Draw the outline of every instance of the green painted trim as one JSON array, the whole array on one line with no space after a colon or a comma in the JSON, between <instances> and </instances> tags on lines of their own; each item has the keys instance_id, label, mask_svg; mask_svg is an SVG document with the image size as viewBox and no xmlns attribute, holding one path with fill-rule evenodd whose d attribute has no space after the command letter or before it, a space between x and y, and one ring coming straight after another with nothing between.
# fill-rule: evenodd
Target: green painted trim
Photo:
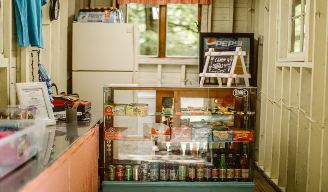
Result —
<instances>
[{"instance_id":1,"label":"green painted trim","mask_svg":"<svg viewBox=\"0 0 328 192\"><path fill-rule=\"evenodd\" d=\"M254 182L244 182L246 183L240 182L144 182L122 181L121 182L115 181L104 181L102 184L103 188L103 192L121 192L125 191L142 192L150 192L154 191L159 192L198 192L206 190L208 192L215 191L215 192L219 191L230 192L254 192L254 188L255 186Z\"/></svg>"}]
</instances>

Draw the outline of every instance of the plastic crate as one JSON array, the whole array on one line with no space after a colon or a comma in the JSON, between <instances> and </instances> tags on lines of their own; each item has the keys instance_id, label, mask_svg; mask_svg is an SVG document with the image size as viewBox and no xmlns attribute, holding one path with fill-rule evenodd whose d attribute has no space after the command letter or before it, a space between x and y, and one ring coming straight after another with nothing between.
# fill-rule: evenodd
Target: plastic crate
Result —
<instances>
[{"instance_id":1,"label":"plastic crate","mask_svg":"<svg viewBox=\"0 0 328 192\"><path fill-rule=\"evenodd\" d=\"M46 121L24 120L0 120L0 130L2 130L6 127L18 130L0 139L0 178L1 178L34 156L38 154L38 152L42 150L43 139L43 135L45 130L46 125Z\"/></svg>"}]
</instances>

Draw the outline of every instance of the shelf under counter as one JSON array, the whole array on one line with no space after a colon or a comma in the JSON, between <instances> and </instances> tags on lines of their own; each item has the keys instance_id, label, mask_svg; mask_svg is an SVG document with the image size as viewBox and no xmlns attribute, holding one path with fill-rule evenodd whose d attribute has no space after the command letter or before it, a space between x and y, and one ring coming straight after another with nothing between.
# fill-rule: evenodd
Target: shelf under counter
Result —
<instances>
[{"instance_id":1,"label":"shelf under counter","mask_svg":"<svg viewBox=\"0 0 328 192\"><path fill-rule=\"evenodd\" d=\"M166 192L170 191L171 192L190 192L209 191L213 191L236 192L254 192L255 182L175 182L171 181L165 182L166 181L160 182L151 182L129 181L103 181L102 185L103 189L102 188L103 192L120 192L124 191L143 192L147 191Z\"/></svg>"}]
</instances>

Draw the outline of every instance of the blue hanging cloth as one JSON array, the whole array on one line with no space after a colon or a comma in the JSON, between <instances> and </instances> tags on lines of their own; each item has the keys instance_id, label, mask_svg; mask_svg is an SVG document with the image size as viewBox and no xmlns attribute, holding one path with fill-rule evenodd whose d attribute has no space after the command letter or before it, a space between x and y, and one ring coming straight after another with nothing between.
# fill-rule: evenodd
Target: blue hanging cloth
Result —
<instances>
[{"instance_id":1,"label":"blue hanging cloth","mask_svg":"<svg viewBox=\"0 0 328 192\"><path fill-rule=\"evenodd\" d=\"M23 47L31 45L32 47L36 47L43 48L42 24L42 6L46 4L48 0L14 0L15 8L16 23L17 29L17 34L19 43L19 47Z\"/></svg>"}]
</instances>

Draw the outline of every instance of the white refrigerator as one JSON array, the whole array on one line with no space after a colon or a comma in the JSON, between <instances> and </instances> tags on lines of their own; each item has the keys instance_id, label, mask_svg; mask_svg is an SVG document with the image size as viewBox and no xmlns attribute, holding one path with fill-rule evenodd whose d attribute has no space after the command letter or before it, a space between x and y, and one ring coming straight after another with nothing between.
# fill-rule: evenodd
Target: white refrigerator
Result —
<instances>
[{"instance_id":1,"label":"white refrigerator","mask_svg":"<svg viewBox=\"0 0 328 192\"><path fill-rule=\"evenodd\" d=\"M73 47L72 82L73 93L78 93L81 100L88 100L92 102L92 111L103 111L103 105L102 86L106 84L132 84L137 83L138 61L138 25L126 23L122 24L102 23L73 23ZM115 95L115 103L129 103L133 102L133 93L130 94L124 93L124 96Z\"/></svg>"}]
</instances>

